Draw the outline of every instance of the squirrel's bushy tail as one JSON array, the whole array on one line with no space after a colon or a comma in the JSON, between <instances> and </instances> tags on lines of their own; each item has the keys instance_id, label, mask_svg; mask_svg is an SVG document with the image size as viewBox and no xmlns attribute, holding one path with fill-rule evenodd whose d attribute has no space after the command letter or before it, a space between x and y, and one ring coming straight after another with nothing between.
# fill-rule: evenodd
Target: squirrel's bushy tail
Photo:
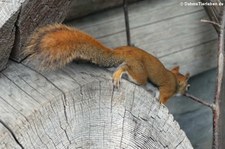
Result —
<instances>
[{"instance_id":1,"label":"squirrel's bushy tail","mask_svg":"<svg viewBox=\"0 0 225 149\"><path fill-rule=\"evenodd\" d=\"M65 25L59 24L54 24L52 25L48 25L44 27L37 29L30 38L27 43L27 46L24 52L25 55L30 55L28 60L38 61L38 65L39 70L49 70L57 68L62 67L73 60L85 60L103 66L108 67L119 64L121 60L116 60L112 64L112 50L106 47L99 42L95 39L87 34L76 29Z\"/></svg>"}]
</instances>

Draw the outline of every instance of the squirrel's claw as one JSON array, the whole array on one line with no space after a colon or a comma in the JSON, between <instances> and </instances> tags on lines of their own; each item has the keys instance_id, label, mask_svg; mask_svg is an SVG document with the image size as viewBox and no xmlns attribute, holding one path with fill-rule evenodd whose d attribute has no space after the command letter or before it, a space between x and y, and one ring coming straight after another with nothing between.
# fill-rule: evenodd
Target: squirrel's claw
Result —
<instances>
[{"instance_id":1,"label":"squirrel's claw","mask_svg":"<svg viewBox=\"0 0 225 149\"><path fill-rule=\"evenodd\" d=\"M113 87L118 89L120 85L120 79L116 78L113 78L112 83L113 81Z\"/></svg>"},{"instance_id":2,"label":"squirrel's claw","mask_svg":"<svg viewBox=\"0 0 225 149\"><path fill-rule=\"evenodd\" d=\"M122 71L120 70L115 71L117 72L114 72L112 79L113 77L112 83L113 81L113 87L118 89L120 85L121 78L122 74Z\"/></svg>"}]
</instances>

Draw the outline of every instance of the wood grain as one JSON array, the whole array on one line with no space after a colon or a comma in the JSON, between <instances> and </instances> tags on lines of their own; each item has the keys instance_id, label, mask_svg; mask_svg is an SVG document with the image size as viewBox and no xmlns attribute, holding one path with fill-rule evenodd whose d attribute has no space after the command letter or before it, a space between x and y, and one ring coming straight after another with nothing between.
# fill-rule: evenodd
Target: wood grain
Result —
<instances>
[{"instance_id":1,"label":"wood grain","mask_svg":"<svg viewBox=\"0 0 225 149\"><path fill-rule=\"evenodd\" d=\"M155 149L166 148L179 148L188 149L192 147L184 132L180 129L179 125L168 112L167 108L159 103L152 95L142 88L135 85L123 79L119 90L114 90L112 86L111 77L111 73L92 65L78 64L73 63L63 69L52 72L38 72L32 68L32 65L27 65L10 62L8 68L0 73L0 114L0 148L7 148L13 146L13 148L21 148L12 136L7 128L10 128L16 139L24 149L43 148L96 148L100 149L111 148L151 148Z\"/></svg>"},{"instance_id":2,"label":"wood grain","mask_svg":"<svg viewBox=\"0 0 225 149\"><path fill-rule=\"evenodd\" d=\"M19 8L21 4L16 0L8 0L4 1L0 1L0 36L1 34L0 39L0 71L5 68L13 46L14 45L15 33L15 23L17 19L19 12ZM25 0L21 0L22 3Z\"/></svg>"},{"instance_id":3,"label":"wood grain","mask_svg":"<svg viewBox=\"0 0 225 149\"><path fill-rule=\"evenodd\" d=\"M25 57L22 53L24 47L27 39L32 31L38 26L46 24L53 22L61 22L64 20L67 10L70 1L68 0L41 1L35 0L5 0L0 2L0 35L1 33L0 42L0 70L5 68L10 55L11 53L11 58L19 62Z\"/></svg>"},{"instance_id":4,"label":"wood grain","mask_svg":"<svg viewBox=\"0 0 225 149\"><path fill-rule=\"evenodd\" d=\"M102 11L108 9L120 6L123 4L123 1L121 0L105 1L107 0L98 0L94 1L90 0L81 0L83 1L77 0L73 0L71 3L69 10L66 17L67 22L68 20L72 20L78 18L84 17L91 14ZM141 1L139 0L128 0L129 4L130 3L137 1Z\"/></svg>"},{"instance_id":5,"label":"wood grain","mask_svg":"<svg viewBox=\"0 0 225 149\"><path fill-rule=\"evenodd\" d=\"M22 3L17 21L15 25L16 29L15 34L15 40L13 49L11 54L11 58L16 61L20 62L25 56L22 52L25 46L27 39L34 30L36 27L44 25L55 22L62 22L65 18L70 2L69 0L55 0L51 1L43 0L45 1L32 0L28 0L23 3Z\"/></svg>"}]
</instances>

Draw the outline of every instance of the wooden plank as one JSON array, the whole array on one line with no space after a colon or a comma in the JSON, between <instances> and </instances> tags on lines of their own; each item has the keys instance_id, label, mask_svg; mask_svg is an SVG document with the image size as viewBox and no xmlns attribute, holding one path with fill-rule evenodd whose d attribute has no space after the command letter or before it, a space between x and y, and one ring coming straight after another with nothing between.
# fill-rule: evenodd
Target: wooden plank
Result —
<instances>
[{"instance_id":1,"label":"wooden plank","mask_svg":"<svg viewBox=\"0 0 225 149\"><path fill-rule=\"evenodd\" d=\"M171 68L176 65L180 65L181 67L181 72L186 73L186 72L190 72L193 75L203 72L216 66L216 57L217 55L215 51L215 46L216 48L217 42L214 40L208 42L200 44L200 45L188 48L180 52L176 52L172 54L173 56L164 56L159 59L169 68ZM174 56L176 59L177 60L174 60Z\"/></svg>"},{"instance_id":2,"label":"wooden plank","mask_svg":"<svg viewBox=\"0 0 225 149\"><path fill-rule=\"evenodd\" d=\"M69 10L66 17L66 20L72 20L76 18L80 18L90 14L93 13L94 13L107 9L114 7L121 6L123 2L122 0L116 0L110 1L100 0L96 1L88 0L81 0L83 1L77 0L73 0L71 3ZM129 3L134 2L139 0L127 0Z\"/></svg>"},{"instance_id":3,"label":"wooden plank","mask_svg":"<svg viewBox=\"0 0 225 149\"><path fill-rule=\"evenodd\" d=\"M202 7L190 7L180 6L180 0L168 0L167 3L160 0L158 1L145 1L130 5L129 8L130 23L131 29L131 39L135 46L139 47L160 58L169 69L175 65L181 65L181 69L185 65L183 70L189 70L192 75L197 74L212 68L216 66L215 60L216 40L217 36L216 33L209 24L201 23L200 20L207 17ZM124 20L124 15L121 7L103 13L94 15L70 22L67 24L73 25L89 33L110 47L116 47L126 45L126 38ZM215 46L204 46L208 43L210 43ZM181 57L177 57L185 54L185 59ZM197 1L195 0L189 0L186 2L193 1ZM208 50L209 54L204 53ZM210 59L210 61L205 61L203 60ZM198 65L202 63L202 67ZM197 60L193 60L194 57Z\"/></svg>"},{"instance_id":4,"label":"wooden plank","mask_svg":"<svg viewBox=\"0 0 225 149\"><path fill-rule=\"evenodd\" d=\"M0 114L0 147L15 145L14 149L18 146L31 149L36 148L96 148L100 149L111 148L165 148L166 145L169 148L176 148L191 149L192 147L184 132L180 128L177 122L175 122L172 115L168 113L168 109L162 105L150 94L145 90L123 79L119 90L114 90L111 81L111 74L93 65L78 64L72 63L63 69L51 72L39 72L31 68L32 64L27 65L10 62L8 68L0 73ZM11 132L15 137L17 142L11 138L9 133L6 127L10 128Z\"/></svg>"},{"instance_id":5,"label":"wooden plank","mask_svg":"<svg viewBox=\"0 0 225 149\"><path fill-rule=\"evenodd\" d=\"M210 26L201 23L199 19L204 18L205 14L206 13L202 10L203 11L197 12L192 14L174 18L161 23L161 22L150 25L144 26L141 28L139 28L132 30L131 34L133 34L134 44L139 47L145 49L150 52L159 57L173 53L179 51L181 51L186 48L196 46L202 43L216 39L216 34L212 35L213 31L212 28L209 28ZM170 24L172 25L167 25Z\"/></svg>"},{"instance_id":6,"label":"wooden plank","mask_svg":"<svg viewBox=\"0 0 225 149\"><path fill-rule=\"evenodd\" d=\"M128 7L129 9L129 17L131 29L140 26L148 24L152 24L160 21L169 19L178 16L187 14L194 11L193 10L193 8L189 9L182 9L179 5L180 1L178 0L168 0L166 4L161 0L157 0L159 1L144 1L129 5ZM74 20L70 22L65 22L68 24L76 26L76 27L81 29L98 38L104 37L109 35L118 33L123 32L125 35L125 27L123 10L120 6L120 8L117 8L92 15L80 19ZM201 10L202 8L197 6L194 10ZM168 11L172 13L166 13L164 12L169 12ZM163 10L160 9L163 8Z\"/></svg>"}]
</instances>

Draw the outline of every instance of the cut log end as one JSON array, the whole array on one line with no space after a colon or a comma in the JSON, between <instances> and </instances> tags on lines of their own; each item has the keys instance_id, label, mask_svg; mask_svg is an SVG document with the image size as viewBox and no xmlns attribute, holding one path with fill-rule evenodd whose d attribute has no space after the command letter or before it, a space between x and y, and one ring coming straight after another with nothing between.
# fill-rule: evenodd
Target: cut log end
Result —
<instances>
[{"instance_id":1,"label":"cut log end","mask_svg":"<svg viewBox=\"0 0 225 149\"><path fill-rule=\"evenodd\" d=\"M113 148L150 148L154 149L169 148L181 148L188 149L192 147L184 132L180 129L179 124L174 120L172 115L168 113L168 109L164 105L160 105L158 101L149 93L144 89L124 80L121 81L121 86L118 90L114 90L111 81L111 74L100 69L94 66L72 64L65 68L54 72L42 73L42 74L23 65L10 62L9 67L0 74L1 76L0 84L4 83L8 86L0 86L0 90L4 90L4 92L0 92L0 120L5 124L0 126L0 148L7 148L14 144L20 148L21 145L24 149L41 148L96 148L100 149ZM12 137L12 132L15 137Z\"/></svg>"}]
</instances>

